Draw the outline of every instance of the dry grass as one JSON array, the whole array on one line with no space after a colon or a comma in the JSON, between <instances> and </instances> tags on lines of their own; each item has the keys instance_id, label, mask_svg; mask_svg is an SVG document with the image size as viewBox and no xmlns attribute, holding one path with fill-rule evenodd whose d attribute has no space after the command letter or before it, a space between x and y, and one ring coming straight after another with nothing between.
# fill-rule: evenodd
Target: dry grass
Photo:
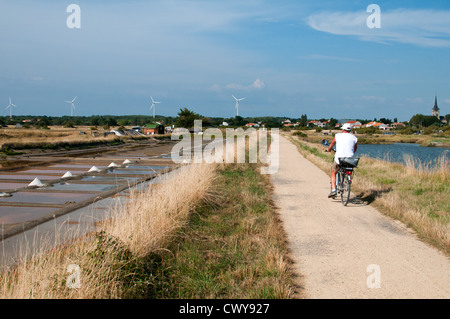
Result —
<instances>
[{"instance_id":1,"label":"dry grass","mask_svg":"<svg viewBox=\"0 0 450 319\"><path fill-rule=\"evenodd\" d=\"M162 183L150 187L149 191L132 193L128 202L115 207L110 219L103 226L103 231L55 248L49 248L53 239L41 242L34 253L24 254L24 258L14 267L0 276L0 298L13 299L33 298L38 299L64 299L73 298L94 299L119 298L123 296L123 282L134 276L133 269L140 257L153 251L163 249L175 231L185 223L191 210L206 194L214 178L215 170L213 165L200 164L187 166L174 173ZM69 265L76 265L80 267L81 288L68 288L67 283L71 277L68 271Z\"/></svg>"},{"instance_id":2,"label":"dry grass","mask_svg":"<svg viewBox=\"0 0 450 319\"><path fill-rule=\"evenodd\" d=\"M205 198L215 175L215 165L192 165L183 168L181 173L171 176L169 181L165 181L155 185L146 192L136 192L131 195L132 199L124 206L115 207L109 220L105 226L105 230L114 237L119 239L135 255L141 257L166 246L174 232L185 224L193 207L201 200Z\"/></svg>"},{"instance_id":3,"label":"dry grass","mask_svg":"<svg viewBox=\"0 0 450 319\"><path fill-rule=\"evenodd\" d=\"M364 157L356 170L352 191L359 197L378 208L383 213L401 221L414 230L424 240L434 245L448 255L450 251L450 164L447 158L443 157L434 162L424 163L419 162L411 157L405 157L405 165L390 162L386 160L381 160ZM306 142L290 136L288 137L297 145L300 152L308 159L329 175L332 155L323 152L324 147L320 145Z\"/></svg>"},{"instance_id":4,"label":"dry grass","mask_svg":"<svg viewBox=\"0 0 450 319\"><path fill-rule=\"evenodd\" d=\"M62 144L66 145L75 144L87 144L100 141L112 141L117 137L114 135L109 135L105 137L101 136L93 137L89 129L56 128L49 130L35 129L9 128L0 130L0 149L7 147L15 149L32 148L39 148L44 146ZM86 134L80 134L80 131L86 132Z\"/></svg>"}]
</instances>

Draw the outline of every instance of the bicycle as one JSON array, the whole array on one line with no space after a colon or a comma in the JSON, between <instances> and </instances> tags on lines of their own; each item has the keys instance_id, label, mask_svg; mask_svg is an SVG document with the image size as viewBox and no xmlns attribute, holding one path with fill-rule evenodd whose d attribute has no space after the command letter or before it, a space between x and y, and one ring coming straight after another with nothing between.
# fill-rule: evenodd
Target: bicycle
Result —
<instances>
[{"instance_id":1,"label":"bicycle","mask_svg":"<svg viewBox=\"0 0 450 319\"><path fill-rule=\"evenodd\" d=\"M359 162L360 158L348 157L343 158L339 158L339 169L336 174L336 196L340 194L341 202L345 207L349 203L351 188L353 173ZM335 152L335 148L331 149ZM330 189L333 189L332 185Z\"/></svg>"},{"instance_id":2,"label":"bicycle","mask_svg":"<svg viewBox=\"0 0 450 319\"><path fill-rule=\"evenodd\" d=\"M359 158L349 157L344 158L339 158L339 169L336 175L336 192L340 195L341 199L341 203L345 206L349 203L351 188L354 168L356 168L359 162Z\"/></svg>"}]
</instances>

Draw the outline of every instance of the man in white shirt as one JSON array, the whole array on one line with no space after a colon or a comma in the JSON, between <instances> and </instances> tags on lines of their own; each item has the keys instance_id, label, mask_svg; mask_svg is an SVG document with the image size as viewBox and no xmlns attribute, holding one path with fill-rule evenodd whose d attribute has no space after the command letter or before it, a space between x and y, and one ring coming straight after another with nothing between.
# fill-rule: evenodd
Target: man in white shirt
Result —
<instances>
[{"instance_id":1,"label":"man in white shirt","mask_svg":"<svg viewBox=\"0 0 450 319\"><path fill-rule=\"evenodd\" d=\"M357 138L351 133L351 125L347 123L342 126L342 133L336 133L335 137L327 149L328 152L330 152L336 144L336 152L331 170L331 182L332 188L331 193L327 196L330 198L336 196L336 174L339 169L339 158L348 157L353 157L357 149Z\"/></svg>"}]
</instances>

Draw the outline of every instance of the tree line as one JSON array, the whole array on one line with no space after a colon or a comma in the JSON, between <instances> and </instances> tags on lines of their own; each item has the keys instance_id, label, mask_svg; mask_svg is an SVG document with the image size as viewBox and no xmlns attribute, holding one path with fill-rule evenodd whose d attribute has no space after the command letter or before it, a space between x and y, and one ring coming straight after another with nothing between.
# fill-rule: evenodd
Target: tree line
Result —
<instances>
[{"instance_id":1,"label":"tree line","mask_svg":"<svg viewBox=\"0 0 450 319\"><path fill-rule=\"evenodd\" d=\"M194 120L201 119L203 127L219 127L225 122L232 127L238 127L243 126L248 123L258 123L263 124L267 128L279 128L283 127L283 120L288 119L293 123L299 123L299 127L308 127L309 120L306 114L302 114L299 118L277 117L270 116L256 117L248 117L244 118L240 116L226 118L220 117L209 117L201 115L187 108L181 108L176 117L168 116L156 116L154 117L146 115L103 115L81 116L64 116L60 117L46 116L16 115L11 118L7 116L0 116L0 126L20 124L25 127L47 128L49 126L63 126L67 127L82 126L103 127L107 128L121 126L143 126L150 123L161 122L168 126L176 125L174 126L188 128L193 127ZM442 122L436 117L419 114L415 114L409 121L404 123L412 127L442 126ZM391 119L385 118L375 119L373 120L364 119L366 120L356 119L363 124L373 121L381 122L387 125L398 122L397 118ZM318 121L327 123L326 128L334 128L339 121L333 118L329 119L321 118ZM450 113L444 117L450 124Z\"/></svg>"}]
</instances>

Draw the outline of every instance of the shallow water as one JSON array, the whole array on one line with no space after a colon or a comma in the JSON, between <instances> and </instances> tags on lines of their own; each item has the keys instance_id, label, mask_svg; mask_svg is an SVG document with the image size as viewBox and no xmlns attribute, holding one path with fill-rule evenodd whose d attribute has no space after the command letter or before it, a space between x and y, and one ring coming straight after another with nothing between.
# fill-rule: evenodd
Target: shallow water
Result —
<instances>
[{"instance_id":1,"label":"shallow water","mask_svg":"<svg viewBox=\"0 0 450 319\"><path fill-rule=\"evenodd\" d=\"M55 164L48 167L63 168L70 168L68 169L75 168L85 168L89 169L93 166L95 166L92 164ZM108 166L94 165L96 166L100 169L106 168Z\"/></svg>"},{"instance_id":2,"label":"shallow water","mask_svg":"<svg viewBox=\"0 0 450 319\"><path fill-rule=\"evenodd\" d=\"M43 180L55 180L60 178L60 176L58 175L51 176L49 175L21 175L17 174L11 175L6 175L2 174L1 176L0 174L0 180L22 180L31 182L32 181L37 177L42 181Z\"/></svg>"},{"instance_id":3,"label":"shallow water","mask_svg":"<svg viewBox=\"0 0 450 319\"><path fill-rule=\"evenodd\" d=\"M54 212L60 208L42 207L27 207L5 206L0 206L0 224L11 224L24 222L36 219Z\"/></svg>"},{"instance_id":4,"label":"shallow water","mask_svg":"<svg viewBox=\"0 0 450 319\"><path fill-rule=\"evenodd\" d=\"M66 170L62 170L40 169L29 169L31 170L20 171L20 173L27 174L60 174L62 175L68 171L66 168ZM75 175L76 174L82 174L87 172L88 170L83 171L79 170L70 170L71 173Z\"/></svg>"},{"instance_id":5,"label":"shallow water","mask_svg":"<svg viewBox=\"0 0 450 319\"><path fill-rule=\"evenodd\" d=\"M50 204L63 204L67 202L77 202L85 200L94 196L91 194L66 193L50 192L19 192L21 191L13 193L11 197L1 197L0 202L5 203L11 202L18 203L27 203Z\"/></svg>"},{"instance_id":6,"label":"shallow water","mask_svg":"<svg viewBox=\"0 0 450 319\"><path fill-rule=\"evenodd\" d=\"M158 170L166 169L171 168L168 166L158 166L142 165L143 166L135 165L131 165L126 167L128 169L141 169Z\"/></svg>"},{"instance_id":7,"label":"shallow water","mask_svg":"<svg viewBox=\"0 0 450 319\"><path fill-rule=\"evenodd\" d=\"M423 147L417 144L398 143L394 144L382 144L378 145L368 144L358 145L356 156L362 156L362 155L374 158L386 160L393 162L404 163L404 157L409 155L423 163L427 163L435 161L442 156L444 156L450 159L450 148L430 147Z\"/></svg>"},{"instance_id":8,"label":"shallow water","mask_svg":"<svg viewBox=\"0 0 450 319\"><path fill-rule=\"evenodd\" d=\"M108 176L86 176L81 179L81 181L88 182L113 182L120 183L133 182L139 179L138 177L126 177Z\"/></svg>"},{"instance_id":9,"label":"shallow water","mask_svg":"<svg viewBox=\"0 0 450 319\"><path fill-rule=\"evenodd\" d=\"M118 169L114 169L113 171L109 171L108 174L121 174L140 175L151 175L156 174L156 172L151 170L136 170Z\"/></svg>"},{"instance_id":10,"label":"shallow water","mask_svg":"<svg viewBox=\"0 0 450 319\"><path fill-rule=\"evenodd\" d=\"M57 190L55 191L61 190L68 191L66 190L81 191L96 191L101 192L114 189L118 187L118 185L112 184L96 184L80 183L72 184L69 182L65 182L67 183L59 183L55 184L51 187L47 187L43 189L50 190Z\"/></svg>"},{"instance_id":11,"label":"shallow water","mask_svg":"<svg viewBox=\"0 0 450 319\"><path fill-rule=\"evenodd\" d=\"M30 184L28 183L17 183L13 182L9 183L4 182L0 182L0 191L3 190L16 189L26 187Z\"/></svg>"}]
</instances>

